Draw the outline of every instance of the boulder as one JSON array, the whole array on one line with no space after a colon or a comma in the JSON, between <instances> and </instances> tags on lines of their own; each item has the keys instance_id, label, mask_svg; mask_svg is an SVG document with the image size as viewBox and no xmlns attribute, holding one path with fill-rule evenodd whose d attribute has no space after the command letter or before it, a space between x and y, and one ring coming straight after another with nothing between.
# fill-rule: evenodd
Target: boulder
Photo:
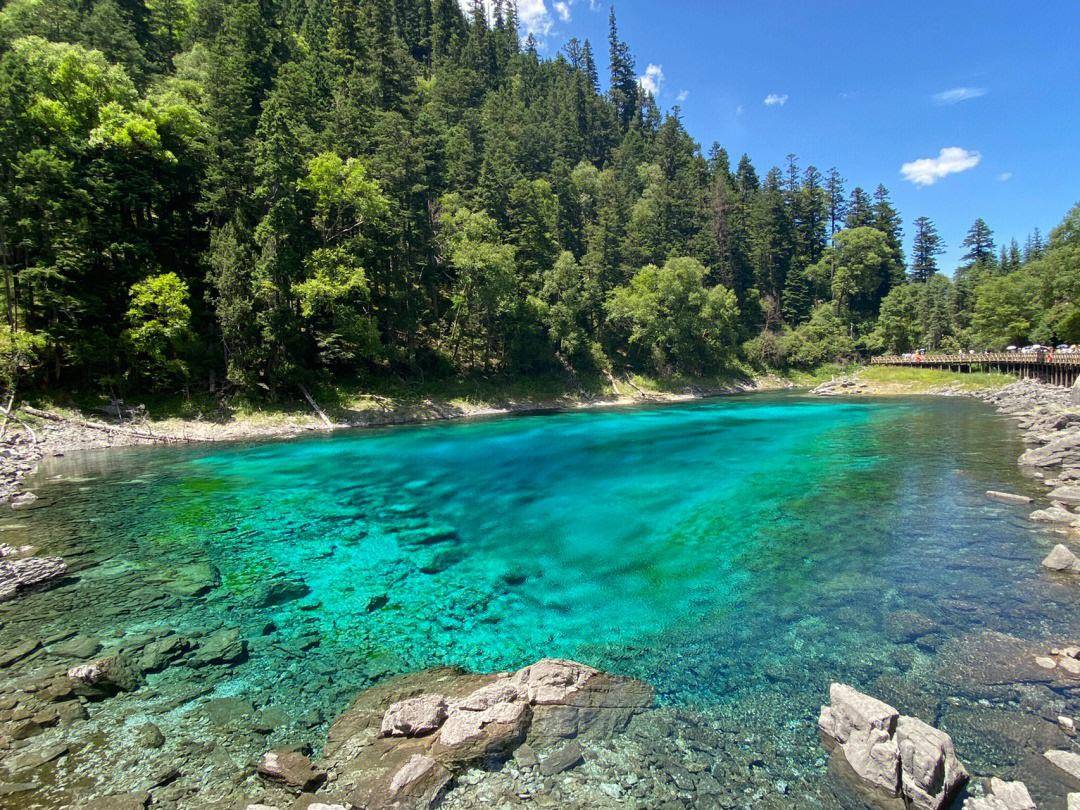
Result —
<instances>
[{"instance_id":1,"label":"boulder","mask_svg":"<svg viewBox=\"0 0 1080 810\"><path fill-rule=\"evenodd\" d=\"M67 564L58 557L29 557L25 558L5 558L0 561L0 603L13 598L20 592L39 584L62 577L67 573Z\"/></svg>"},{"instance_id":2,"label":"boulder","mask_svg":"<svg viewBox=\"0 0 1080 810\"><path fill-rule=\"evenodd\" d=\"M67 677L72 683L75 693L84 697L95 698L106 697L121 691L133 691L141 685L141 674L123 654L115 654L84 664L74 666L68 669Z\"/></svg>"},{"instance_id":3,"label":"boulder","mask_svg":"<svg viewBox=\"0 0 1080 810\"><path fill-rule=\"evenodd\" d=\"M1070 404L1075 407L1080 407L1080 377L1078 377L1071 388L1070 395Z\"/></svg>"},{"instance_id":4,"label":"boulder","mask_svg":"<svg viewBox=\"0 0 1080 810\"><path fill-rule=\"evenodd\" d=\"M1062 544L1057 544L1042 562L1042 566L1050 570L1063 572L1076 573L1080 573L1080 559L1070 550Z\"/></svg>"},{"instance_id":5,"label":"boulder","mask_svg":"<svg viewBox=\"0 0 1080 810\"><path fill-rule=\"evenodd\" d=\"M531 719L531 707L526 701L497 702L480 711L474 711L458 707L451 711L441 728L432 748L432 755L444 762L465 762L492 757L507 757L523 740Z\"/></svg>"},{"instance_id":6,"label":"boulder","mask_svg":"<svg viewBox=\"0 0 1080 810\"><path fill-rule=\"evenodd\" d=\"M257 767L257 773L266 778L297 790L308 791L318 788L326 779L326 773L315 768L308 757L301 753L293 751L269 751L262 756Z\"/></svg>"},{"instance_id":7,"label":"boulder","mask_svg":"<svg viewBox=\"0 0 1080 810\"><path fill-rule=\"evenodd\" d=\"M985 797L970 797L965 800L962 810L1036 810L1036 806L1023 782L1006 782L995 777L990 780L989 789Z\"/></svg>"},{"instance_id":8,"label":"boulder","mask_svg":"<svg viewBox=\"0 0 1080 810\"><path fill-rule=\"evenodd\" d=\"M381 736L419 737L430 734L439 729L447 717L447 701L443 695L426 694L397 702L389 708L383 718L380 730Z\"/></svg>"},{"instance_id":9,"label":"boulder","mask_svg":"<svg viewBox=\"0 0 1080 810\"><path fill-rule=\"evenodd\" d=\"M938 810L948 805L967 781L968 775L956 757L954 746L949 735L915 718L903 716L891 706L844 684L834 683L830 686L830 705L822 706L818 726L826 737L837 744L845 760L859 778L888 796L902 798L907 806L925 810Z\"/></svg>"},{"instance_id":10,"label":"boulder","mask_svg":"<svg viewBox=\"0 0 1080 810\"><path fill-rule=\"evenodd\" d=\"M911 806L920 810L937 810L948 805L968 781L968 774L957 758L953 744L949 735L914 717L900 716L897 724L896 733L901 759L901 792L909 801Z\"/></svg>"},{"instance_id":11,"label":"boulder","mask_svg":"<svg viewBox=\"0 0 1080 810\"><path fill-rule=\"evenodd\" d=\"M898 745L894 737L899 714L897 710L881 701L859 692L846 684L834 683L830 686L830 706L822 706L818 727L840 745L847 761L859 777L893 796L899 795L900 783L900 754Z\"/></svg>"}]
</instances>

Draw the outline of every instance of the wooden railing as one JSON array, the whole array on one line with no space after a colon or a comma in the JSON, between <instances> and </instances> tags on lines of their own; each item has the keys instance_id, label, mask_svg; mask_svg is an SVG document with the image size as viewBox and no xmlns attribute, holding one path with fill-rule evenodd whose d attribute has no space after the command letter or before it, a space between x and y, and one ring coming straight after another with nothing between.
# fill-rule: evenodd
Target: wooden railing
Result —
<instances>
[{"instance_id":1,"label":"wooden railing","mask_svg":"<svg viewBox=\"0 0 1080 810\"><path fill-rule=\"evenodd\" d=\"M1000 364L1017 365L1031 365L1080 367L1080 354L1053 352L1039 353L999 352L993 353L940 354L927 354L908 357L893 355L880 356L871 358L871 364L888 365L936 366L941 365L996 365Z\"/></svg>"}]
</instances>

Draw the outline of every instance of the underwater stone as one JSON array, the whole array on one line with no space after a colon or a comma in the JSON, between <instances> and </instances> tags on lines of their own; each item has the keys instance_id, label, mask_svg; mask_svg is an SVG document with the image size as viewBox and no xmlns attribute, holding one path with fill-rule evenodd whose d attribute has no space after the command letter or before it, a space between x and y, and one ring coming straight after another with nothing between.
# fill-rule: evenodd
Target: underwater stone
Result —
<instances>
[{"instance_id":1,"label":"underwater stone","mask_svg":"<svg viewBox=\"0 0 1080 810\"><path fill-rule=\"evenodd\" d=\"M256 593L255 606L264 607L276 606L305 597L311 592L310 587L300 577L290 576L276 578L262 584Z\"/></svg>"},{"instance_id":2,"label":"underwater stone","mask_svg":"<svg viewBox=\"0 0 1080 810\"><path fill-rule=\"evenodd\" d=\"M555 751L542 759L539 765L540 772L545 776L552 776L570 769L581 763L584 759L583 752L579 743L573 741Z\"/></svg>"},{"instance_id":3,"label":"underwater stone","mask_svg":"<svg viewBox=\"0 0 1080 810\"><path fill-rule=\"evenodd\" d=\"M986 492L986 496L990 499L1008 503L1023 504L1027 504L1032 503L1033 499L1027 496L1016 494L990 490Z\"/></svg>"},{"instance_id":4,"label":"underwater stone","mask_svg":"<svg viewBox=\"0 0 1080 810\"><path fill-rule=\"evenodd\" d=\"M1053 764L1075 778L1080 779L1080 754L1069 751L1059 750L1049 750L1044 753L1045 758Z\"/></svg>"},{"instance_id":5,"label":"underwater stone","mask_svg":"<svg viewBox=\"0 0 1080 810\"><path fill-rule=\"evenodd\" d=\"M134 691L141 683L141 676L124 655L118 654L84 664L71 667L67 672L68 679L73 683L76 693L86 697L96 698L108 696L120 691Z\"/></svg>"},{"instance_id":6,"label":"underwater stone","mask_svg":"<svg viewBox=\"0 0 1080 810\"><path fill-rule=\"evenodd\" d=\"M235 628L226 628L214 632L201 641L190 659L190 663L194 666L216 663L233 663L244 659L247 654L247 642L240 638L240 631Z\"/></svg>"}]
</instances>

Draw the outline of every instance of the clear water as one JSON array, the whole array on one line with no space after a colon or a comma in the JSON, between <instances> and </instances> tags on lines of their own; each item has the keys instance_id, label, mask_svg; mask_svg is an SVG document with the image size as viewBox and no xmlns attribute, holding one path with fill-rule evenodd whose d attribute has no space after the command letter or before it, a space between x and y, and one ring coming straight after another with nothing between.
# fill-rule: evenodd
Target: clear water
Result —
<instances>
[{"instance_id":1,"label":"clear water","mask_svg":"<svg viewBox=\"0 0 1080 810\"><path fill-rule=\"evenodd\" d=\"M22 601L19 622L6 612L0 643L10 642L32 616L42 634L72 628L101 636L166 623L180 631L224 623L240 627L252 641L251 659L210 681L216 695L239 694L305 719L281 735L321 734L310 718L331 719L357 690L387 674L447 663L484 671L519 667L545 655L569 657L652 682L661 703L723 712L734 726L765 723L805 743L785 767L820 768L812 721L830 680L843 679L868 687L889 674L934 691L933 650L946 640L984 627L1040 639L1076 630L1076 600L1071 589L1047 580L1037 566L1050 541L1031 530L1022 508L988 501L986 489L1031 491L1014 464L1021 449L1011 426L980 403L961 399L825 400L786 395L755 395L677 406L563 413L348 433L266 443L111 451L49 462L34 483L49 506L7 520L5 541L30 536L37 546L65 554L82 570L79 582ZM222 587L204 598L152 601L177 566L210 561L221 573ZM280 572L306 581L311 594L280 606L256 607L259 583ZM889 614L916 610L938 626L918 647L884 635ZM181 691L191 686L170 670L159 689Z\"/></svg>"}]
</instances>

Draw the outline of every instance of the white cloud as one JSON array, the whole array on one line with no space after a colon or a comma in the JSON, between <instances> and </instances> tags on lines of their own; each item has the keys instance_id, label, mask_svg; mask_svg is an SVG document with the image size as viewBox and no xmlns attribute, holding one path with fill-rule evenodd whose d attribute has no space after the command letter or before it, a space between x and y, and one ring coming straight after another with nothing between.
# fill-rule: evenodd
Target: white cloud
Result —
<instances>
[{"instance_id":1,"label":"white cloud","mask_svg":"<svg viewBox=\"0 0 1080 810\"><path fill-rule=\"evenodd\" d=\"M553 8L562 22L569 22L571 18L571 12L569 2L562 2L561 0L553 3Z\"/></svg>"},{"instance_id":2,"label":"white cloud","mask_svg":"<svg viewBox=\"0 0 1080 810\"><path fill-rule=\"evenodd\" d=\"M789 94L783 94L769 93L764 99L763 103L767 106L782 106L786 104L789 98Z\"/></svg>"},{"instance_id":3,"label":"white cloud","mask_svg":"<svg viewBox=\"0 0 1080 810\"><path fill-rule=\"evenodd\" d=\"M690 94L688 90L682 90L676 95L676 100L680 103L685 102L688 98Z\"/></svg>"},{"instance_id":4,"label":"white cloud","mask_svg":"<svg viewBox=\"0 0 1080 810\"><path fill-rule=\"evenodd\" d=\"M1008 171L998 174L998 180L1002 182L1006 182L1012 179L1013 173Z\"/></svg>"},{"instance_id":5,"label":"white cloud","mask_svg":"<svg viewBox=\"0 0 1080 810\"><path fill-rule=\"evenodd\" d=\"M981 160L981 154L976 151L971 151L958 147L947 147L941 149L936 158L923 158L902 164L900 171L903 177L919 186L927 186L932 185L947 175L966 171L978 165Z\"/></svg>"},{"instance_id":6,"label":"white cloud","mask_svg":"<svg viewBox=\"0 0 1080 810\"><path fill-rule=\"evenodd\" d=\"M546 0L518 0L518 15L523 35L530 34L540 37L549 36L554 26L554 21L546 4ZM494 0L485 0L485 6L489 19L493 18ZM565 19L569 19L569 0L555 3L556 11L561 16L558 6L563 5L566 9L567 15ZM458 0L460 7L467 12L471 9L471 0Z\"/></svg>"},{"instance_id":7,"label":"white cloud","mask_svg":"<svg viewBox=\"0 0 1080 810\"><path fill-rule=\"evenodd\" d=\"M638 82L641 89L654 97L658 96L665 78L662 66L650 63L647 67L644 75L638 78Z\"/></svg>"},{"instance_id":8,"label":"white cloud","mask_svg":"<svg viewBox=\"0 0 1080 810\"><path fill-rule=\"evenodd\" d=\"M984 88L966 87L956 87L933 95L932 97L935 103L941 105L952 105L964 101L980 97L986 95L988 91Z\"/></svg>"},{"instance_id":9,"label":"white cloud","mask_svg":"<svg viewBox=\"0 0 1080 810\"><path fill-rule=\"evenodd\" d=\"M735 116L739 116L743 115L744 111L745 111L744 106L740 104L736 107L735 112Z\"/></svg>"}]
</instances>

